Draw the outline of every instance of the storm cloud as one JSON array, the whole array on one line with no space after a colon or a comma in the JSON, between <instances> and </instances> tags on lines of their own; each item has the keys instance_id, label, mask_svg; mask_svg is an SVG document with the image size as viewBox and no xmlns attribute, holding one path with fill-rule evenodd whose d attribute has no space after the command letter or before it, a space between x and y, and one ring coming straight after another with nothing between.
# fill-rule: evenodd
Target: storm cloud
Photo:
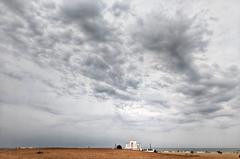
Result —
<instances>
[{"instance_id":1,"label":"storm cloud","mask_svg":"<svg viewBox=\"0 0 240 159\"><path fill-rule=\"evenodd\" d=\"M240 93L239 36L239 29L235 24L239 17L238 0L232 0L228 2L215 0L210 4L206 1L186 1L181 3L176 1L155 1L147 2L134 0L130 2L124 0L120 1L89 0L35 1L3 0L0 4L0 138L0 147L33 146L111 146L117 143L124 144L130 138L134 138L144 144L152 143L157 146L164 147L238 147L240 135L239 115ZM229 139L226 143L221 140L227 134ZM208 133L215 134L214 138L207 136Z\"/></svg>"}]
</instances>

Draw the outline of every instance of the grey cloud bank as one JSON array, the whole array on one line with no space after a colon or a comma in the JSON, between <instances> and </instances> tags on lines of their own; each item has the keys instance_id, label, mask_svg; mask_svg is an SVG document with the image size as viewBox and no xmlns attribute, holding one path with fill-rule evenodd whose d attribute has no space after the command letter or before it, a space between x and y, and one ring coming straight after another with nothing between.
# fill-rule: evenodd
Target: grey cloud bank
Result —
<instances>
[{"instance_id":1,"label":"grey cloud bank","mask_svg":"<svg viewBox=\"0 0 240 159\"><path fill-rule=\"evenodd\" d=\"M215 0L209 6L207 1L198 2L189 0L181 3L176 1L117 1L84 0L58 1L38 1L2 0L0 4L0 139L0 147L33 146L111 146L117 143L124 144L129 138L134 138L145 144L151 143L161 147L240 147L240 116L240 97L239 42L239 29L236 25L239 20L238 0L232 0L228 2Z\"/></svg>"}]
</instances>

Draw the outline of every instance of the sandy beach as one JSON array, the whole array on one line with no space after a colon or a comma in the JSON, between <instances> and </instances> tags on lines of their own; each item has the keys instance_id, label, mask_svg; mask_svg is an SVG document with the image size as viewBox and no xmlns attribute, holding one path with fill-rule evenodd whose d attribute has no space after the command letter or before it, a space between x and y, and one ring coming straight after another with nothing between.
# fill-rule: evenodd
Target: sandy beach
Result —
<instances>
[{"instance_id":1,"label":"sandy beach","mask_svg":"<svg viewBox=\"0 0 240 159\"><path fill-rule=\"evenodd\" d=\"M173 153L154 153L138 151L126 150L107 149L103 148L45 148L37 149L33 148L35 149L0 149L0 159L181 159L185 158L202 159L235 159L239 158L239 154L228 153L220 154L215 153L195 154Z\"/></svg>"}]
</instances>

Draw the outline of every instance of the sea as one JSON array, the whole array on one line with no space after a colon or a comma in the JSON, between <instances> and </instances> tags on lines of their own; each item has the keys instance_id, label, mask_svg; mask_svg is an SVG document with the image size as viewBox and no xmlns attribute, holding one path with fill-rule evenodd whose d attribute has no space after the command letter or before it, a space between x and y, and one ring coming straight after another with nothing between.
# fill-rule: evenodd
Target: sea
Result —
<instances>
[{"instance_id":1,"label":"sea","mask_svg":"<svg viewBox=\"0 0 240 159\"><path fill-rule=\"evenodd\" d=\"M191 152L189 151L198 152L215 152L219 151L224 152L236 152L240 153L240 148L154 148L158 151L160 151L164 152L162 151L175 152Z\"/></svg>"}]
</instances>

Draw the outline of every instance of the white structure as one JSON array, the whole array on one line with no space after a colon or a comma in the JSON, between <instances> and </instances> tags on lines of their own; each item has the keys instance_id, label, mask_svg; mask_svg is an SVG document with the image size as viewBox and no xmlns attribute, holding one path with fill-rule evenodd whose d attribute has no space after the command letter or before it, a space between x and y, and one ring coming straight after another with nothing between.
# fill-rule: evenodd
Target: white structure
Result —
<instances>
[{"instance_id":1,"label":"white structure","mask_svg":"<svg viewBox=\"0 0 240 159\"><path fill-rule=\"evenodd\" d=\"M141 145L136 142L138 141L134 141L133 140L129 141L129 143L128 145L127 143L125 149L138 150L142 150L141 147Z\"/></svg>"},{"instance_id":2,"label":"white structure","mask_svg":"<svg viewBox=\"0 0 240 159\"><path fill-rule=\"evenodd\" d=\"M150 148L151 149L147 149L146 152L155 152L155 150Z\"/></svg>"}]
</instances>

